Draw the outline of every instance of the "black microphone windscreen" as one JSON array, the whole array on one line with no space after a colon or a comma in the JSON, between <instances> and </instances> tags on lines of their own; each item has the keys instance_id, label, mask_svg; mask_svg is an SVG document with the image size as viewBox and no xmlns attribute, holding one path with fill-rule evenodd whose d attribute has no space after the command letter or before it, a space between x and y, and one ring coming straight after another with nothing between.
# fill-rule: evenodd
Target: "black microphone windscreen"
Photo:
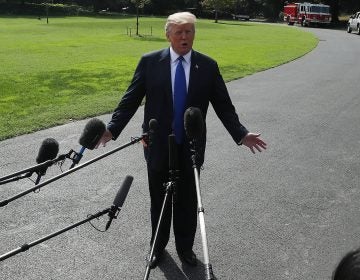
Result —
<instances>
[{"instance_id":1,"label":"black microphone windscreen","mask_svg":"<svg viewBox=\"0 0 360 280\"><path fill-rule=\"evenodd\" d=\"M195 107L190 107L185 111L184 118L184 125L186 134L188 138L188 139L192 140L200 138L201 134L203 133L204 127L204 122L201 111L199 108Z\"/></svg>"},{"instance_id":2,"label":"black microphone windscreen","mask_svg":"<svg viewBox=\"0 0 360 280\"><path fill-rule=\"evenodd\" d=\"M131 185L133 180L133 177L129 175L127 175L124 180L114 200L113 205L117 207L117 208L121 208L129 191Z\"/></svg>"},{"instance_id":3,"label":"black microphone windscreen","mask_svg":"<svg viewBox=\"0 0 360 280\"><path fill-rule=\"evenodd\" d=\"M149 130L156 131L158 127L158 123L156 119L151 119L149 122Z\"/></svg>"},{"instance_id":4,"label":"black microphone windscreen","mask_svg":"<svg viewBox=\"0 0 360 280\"><path fill-rule=\"evenodd\" d=\"M83 132L79 140L80 145L88 149L93 150L105 131L106 127L104 123L100 120L96 118L93 118L86 124Z\"/></svg>"},{"instance_id":5,"label":"black microphone windscreen","mask_svg":"<svg viewBox=\"0 0 360 280\"><path fill-rule=\"evenodd\" d=\"M55 139L51 138L46 138L42 143L40 147L38 155L36 158L36 162L39 164L45 162L45 161L55 159L59 151L59 145L57 141Z\"/></svg>"}]
</instances>

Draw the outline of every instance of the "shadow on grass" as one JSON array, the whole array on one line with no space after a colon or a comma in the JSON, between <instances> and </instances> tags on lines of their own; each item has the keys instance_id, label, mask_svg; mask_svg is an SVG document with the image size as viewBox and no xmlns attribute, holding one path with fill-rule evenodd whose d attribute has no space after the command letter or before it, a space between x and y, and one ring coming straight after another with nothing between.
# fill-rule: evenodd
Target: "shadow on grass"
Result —
<instances>
[{"instance_id":1,"label":"shadow on grass","mask_svg":"<svg viewBox=\"0 0 360 280\"><path fill-rule=\"evenodd\" d=\"M120 79L120 75L125 75L112 69L100 69L96 71L90 71L79 69L69 69L71 70L40 73L34 77L34 83L44 92L52 91L52 97L61 97L61 95L72 95L74 94L82 96L113 89L117 87ZM128 77L131 77L130 72Z\"/></svg>"}]
</instances>

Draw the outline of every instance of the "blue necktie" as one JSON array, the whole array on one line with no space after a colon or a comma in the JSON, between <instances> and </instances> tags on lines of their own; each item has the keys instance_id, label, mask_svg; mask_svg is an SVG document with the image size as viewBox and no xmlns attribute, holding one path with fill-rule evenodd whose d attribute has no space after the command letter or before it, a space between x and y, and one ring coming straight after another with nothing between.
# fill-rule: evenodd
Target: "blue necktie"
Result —
<instances>
[{"instance_id":1,"label":"blue necktie","mask_svg":"<svg viewBox=\"0 0 360 280\"><path fill-rule=\"evenodd\" d=\"M184 118L185 104L187 92L185 72L182 63L184 59L182 56L178 56L178 63L176 68L174 84L174 130L176 142L180 145L183 141L184 129Z\"/></svg>"}]
</instances>

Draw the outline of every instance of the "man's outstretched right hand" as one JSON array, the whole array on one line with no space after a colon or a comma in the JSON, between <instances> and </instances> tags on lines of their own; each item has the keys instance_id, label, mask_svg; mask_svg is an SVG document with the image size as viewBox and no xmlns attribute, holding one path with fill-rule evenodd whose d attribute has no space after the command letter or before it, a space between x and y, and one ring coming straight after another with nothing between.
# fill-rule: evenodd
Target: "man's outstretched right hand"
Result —
<instances>
[{"instance_id":1,"label":"man's outstretched right hand","mask_svg":"<svg viewBox=\"0 0 360 280\"><path fill-rule=\"evenodd\" d=\"M112 133L108 130L106 130L95 147L96 148L98 148L101 144L104 148L105 147L107 142L113 139L113 137Z\"/></svg>"}]
</instances>

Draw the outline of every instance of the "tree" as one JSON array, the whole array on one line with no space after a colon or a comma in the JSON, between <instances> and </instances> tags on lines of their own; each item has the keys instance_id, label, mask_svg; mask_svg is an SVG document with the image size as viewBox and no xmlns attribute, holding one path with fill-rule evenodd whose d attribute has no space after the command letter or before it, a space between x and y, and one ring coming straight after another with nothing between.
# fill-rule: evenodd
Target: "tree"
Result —
<instances>
[{"instance_id":1,"label":"tree","mask_svg":"<svg viewBox=\"0 0 360 280\"><path fill-rule=\"evenodd\" d=\"M136 9L136 33L137 37L139 34L138 30L139 24L139 9L142 8L140 9L144 8L145 5L150 3L152 1L150 0L131 0L131 2L135 5Z\"/></svg>"},{"instance_id":2,"label":"tree","mask_svg":"<svg viewBox=\"0 0 360 280\"><path fill-rule=\"evenodd\" d=\"M272 21L277 21L279 17L280 12L283 10L284 5L284 1L282 0L262 0L264 17Z\"/></svg>"},{"instance_id":3,"label":"tree","mask_svg":"<svg viewBox=\"0 0 360 280\"><path fill-rule=\"evenodd\" d=\"M260 13L262 13L262 5L259 0L236 0L235 9L235 13L238 14L243 14L248 15L252 17L256 16Z\"/></svg>"},{"instance_id":4,"label":"tree","mask_svg":"<svg viewBox=\"0 0 360 280\"><path fill-rule=\"evenodd\" d=\"M172 1L166 0L151 0L151 4L147 7L144 9L148 9L148 13L156 15L165 15Z\"/></svg>"},{"instance_id":5,"label":"tree","mask_svg":"<svg viewBox=\"0 0 360 280\"><path fill-rule=\"evenodd\" d=\"M319 3L321 3L326 4L330 6L330 11L332 19L332 22L336 22L335 23L339 22L339 4L340 0L325 0L324 2L320 1Z\"/></svg>"},{"instance_id":6,"label":"tree","mask_svg":"<svg viewBox=\"0 0 360 280\"><path fill-rule=\"evenodd\" d=\"M339 2L340 10L343 12L347 13L354 14L355 12L360 10L360 1L358 0L340 0Z\"/></svg>"}]
</instances>

